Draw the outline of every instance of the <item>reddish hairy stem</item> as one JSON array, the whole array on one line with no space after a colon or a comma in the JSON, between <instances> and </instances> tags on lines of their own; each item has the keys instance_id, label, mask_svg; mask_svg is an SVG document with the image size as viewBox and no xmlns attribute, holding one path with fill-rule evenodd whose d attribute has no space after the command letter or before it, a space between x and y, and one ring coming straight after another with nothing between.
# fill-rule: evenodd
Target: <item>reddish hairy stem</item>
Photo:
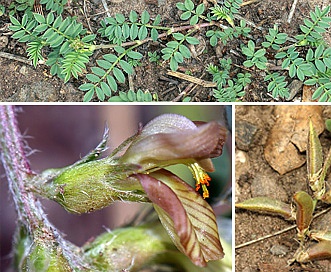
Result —
<instances>
[{"instance_id":1,"label":"reddish hairy stem","mask_svg":"<svg viewBox=\"0 0 331 272\"><path fill-rule=\"evenodd\" d=\"M25 184L26 180L30 179L33 174L25 154L22 136L18 128L17 122L15 114L15 110L13 106L0 106L0 142L1 146L2 160L6 173L10 190L13 196L18 216L19 221L22 221L25 225L29 226L29 230L33 232L31 228L36 228L39 222L42 218L40 212L42 211L36 207L32 193L26 191Z\"/></svg>"},{"instance_id":2,"label":"reddish hairy stem","mask_svg":"<svg viewBox=\"0 0 331 272\"><path fill-rule=\"evenodd\" d=\"M76 247L70 243L64 240L57 230L48 220L44 212L40 203L31 192L27 189L27 185L30 179L35 175L32 171L28 162L25 151L27 147L19 130L15 113L15 108L12 106L0 106L0 145L1 157L8 181L9 187L12 194L18 216L19 223L25 226L29 232L28 234L34 239L38 240L42 239L47 244L57 245L60 251L73 267L80 268L84 267L83 260L79 254Z\"/></svg>"}]
</instances>

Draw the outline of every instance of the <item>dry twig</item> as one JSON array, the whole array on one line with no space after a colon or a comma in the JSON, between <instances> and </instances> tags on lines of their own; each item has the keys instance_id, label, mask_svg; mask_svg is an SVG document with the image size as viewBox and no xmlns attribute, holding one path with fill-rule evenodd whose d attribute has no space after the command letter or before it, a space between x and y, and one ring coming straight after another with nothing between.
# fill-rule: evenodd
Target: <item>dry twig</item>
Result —
<instances>
[{"instance_id":1,"label":"dry twig","mask_svg":"<svg viewBox=\"0 0 331 272\"><path fill-rule=\"evenodd\" d=\"M167 75L169 75L185 80L193 83L207 88L210 87L216 87L217 85L217 83L203 80L186 74L178 72L173 71L169 71L168 70Z\"/></svg>"},{"instance_id":2,"label":"dry twig","mask_svg":"<svg viewBox=\"0 0 331 272\"><path fill-rule=\"evenodd\" d=\"M298 0L294 0L292 4L292 5L289 15L287 22L290 23L294 14Z\"/></svg>"},{"instance_id":3,"label":"dry twig","mask_svg":"<svg viewBox=\"0 0 331 272\"><path fill-rule=\"evenodd\" d=\"M298 225L293 225L279 231L272 234L271 234L261 237L257 239L252 240L245 243L240 244L236 246L235 245L235 249L239 249L246 246L253 244L257 242L259 242L266 239L279 235L288 231L296 228L297 226ZM318 217L326 213L331 210L331 207L328 208L318 213L313 216L313 219Z\"/></svg>"},{"instance_id":4,"label":"dry twig","mask_svg":"<svg viewBox=\"0 0 331 272\"><path fill-rule=\"evenodd\" d=\"M18 56L8 53L4 52L0 52L0 57L9 59L14 60L25 63L25 64L32 65L32 61L26 58Z\"/></svg>"},{"instance_id":5,"label":"dry twig","mask_svg":"<svg viewBox=\"0 0 331 272\"><path fill-rule=\"evenodd\" d=\"M255 2L259 2L261 0L252 0L244 2L239 6L244 6L255 3Z\"/></svg>"},{"instance_id":6,"label":"dry twig","mask_svg":"<svg viewBox=\"0 0 331 272\"><path fill-rule=\"evenodd\" d=\"M102 0L102 3L108 17L111 17L111 14L110 14L108 6L105 0Z\"/></svg>"}]
</instances>

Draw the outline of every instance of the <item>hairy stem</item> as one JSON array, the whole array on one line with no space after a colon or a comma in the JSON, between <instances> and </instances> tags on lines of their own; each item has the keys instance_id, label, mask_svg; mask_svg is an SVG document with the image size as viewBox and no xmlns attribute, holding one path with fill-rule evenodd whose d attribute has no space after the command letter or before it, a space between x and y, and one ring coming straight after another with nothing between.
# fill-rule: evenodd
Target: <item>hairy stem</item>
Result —
<instances>
[{"instance_id":1,"label":"hairy stem","mask_svg":"<svg viewBox=\"0 0 331 272\"><path fill-rule=\"evenodd\" d=\"M25 225L29 227L29 231L32 233L34 229L38 227L40 221L42 221L42 210L35 205L34 197L30 193L26 191L25 184L26 180L29 180L33 175L29 164L25 154L22 136L18 128L14 108L11 106L0 106L0 141L2 153L2 160L8 180L10 190L12 194L18 216L18 220L22 222Z\"/></svg>"},{"instance_id":2,"label":"hairy stem","mask_svg":"<svg viewBox=\"0 0 331 272\"><path fill-rule=\"evenodd\" d=\"M18 225L24 226L27 230L29 235L33 241L37 241L41 240L48 245L56 245L62 251L63 255L73 267L82 267L82 260L79 256L79 252L75 246L64 240L57 230L48 220L39 201L35 197L31 191L27 190L29 181L35 176L31 169L25 153L28 149L19 130L16 117L14 106L0 106L0 138L1 158L7 177L9 186L15 205L18 216Z\"/></svg>"}]
</instances>

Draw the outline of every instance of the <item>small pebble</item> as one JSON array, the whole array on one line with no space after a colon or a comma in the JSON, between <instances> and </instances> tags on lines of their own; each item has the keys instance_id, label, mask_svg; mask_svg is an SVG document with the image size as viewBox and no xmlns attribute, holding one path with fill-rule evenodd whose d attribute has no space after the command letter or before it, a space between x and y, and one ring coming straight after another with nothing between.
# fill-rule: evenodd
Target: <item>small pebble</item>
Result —
<instances>
[{"instance_id":1,"label":"small pebble","mask_svg":"<svg viewBox=\"0 0 331 272\"><path fill-rule=\"evenodd\" d=\"M244 121L240 120L236 122L236 144L239 149L246 151L248 151L254 141L256 135L258 131L258 127L255 125L246 121Z\"/></svg>"},{"instance_id":2,"label":"small pebble","mask_svg":"<svg viewBox=\"0 0 331 272\"><path fill-rule=\"evenodd\" d=\"M8 37L6 36L1 36L0 39L0 49L3 48L5 48L8 44Z\"/></svg>"},{"instance_id":3,"label":"small pebble","mask_svg":"<svg viewBox=\"0 0 331 272\"><path fill-rule=\"evenodd\" d=\"M239 179L241 175L243 175L248 173L250 169L250 162L247 153L241 150L237 150L235 156L235 166L236 164L235 171L235 177Z\"/></svg>"},{"instance_id":4,"label":"small pebble","mask_svg":"<svg viewBox=\"0 0 331 272\"><path fill-rule=\"evenodd\" d=\"M288 97L287 101L291 101L298 93L302 91L303 82L299 80L294 80L286 87L288 87L290 94L289 99Z\"/></svg>"},{"instance_id":5,"label":"small pebble","mask_svg":"<svg viewBox=\"0 0 331 272\"><path fill-rule=\"evenodd\" d=\"M279 245L275 244L277 245L273 245L270 250L271 254L277 256L281 257L285 256L288 252L289 251L287 247L283 245Z\"/></svg>"},{"instance_id":6,"label":"small pebble","mask_svg":"<svg viewBox=\"0 0 331 272\"><path fill-rule=\"evenodd\" d=\"M27 67L28 66L24 65L20 68L19 72L23 75L27 75L28 71L27 72Z\"/></svg>"}]
</instances>

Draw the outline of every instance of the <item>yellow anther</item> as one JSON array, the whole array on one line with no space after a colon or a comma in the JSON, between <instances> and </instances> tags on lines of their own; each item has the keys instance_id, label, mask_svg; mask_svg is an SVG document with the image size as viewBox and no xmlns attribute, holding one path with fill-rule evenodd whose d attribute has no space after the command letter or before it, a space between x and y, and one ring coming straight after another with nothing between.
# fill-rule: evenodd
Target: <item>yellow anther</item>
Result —
<instances>
[{"instance_id":1,"label":"yellow anther","mask_svg":"<svg viewBox=\"0 0 331 272\"><path fill-rule=\"evenodd\" d=\"M209 197L209 193L207 187L208 185L209 187L209 182L211 179L202 167L197 163L192 163L194 164L189 165L189 169L190 169L196 181L196 191L199 191L202 186L203 196L203 198L207 198Z\"/></svg>"}]
</instances>

